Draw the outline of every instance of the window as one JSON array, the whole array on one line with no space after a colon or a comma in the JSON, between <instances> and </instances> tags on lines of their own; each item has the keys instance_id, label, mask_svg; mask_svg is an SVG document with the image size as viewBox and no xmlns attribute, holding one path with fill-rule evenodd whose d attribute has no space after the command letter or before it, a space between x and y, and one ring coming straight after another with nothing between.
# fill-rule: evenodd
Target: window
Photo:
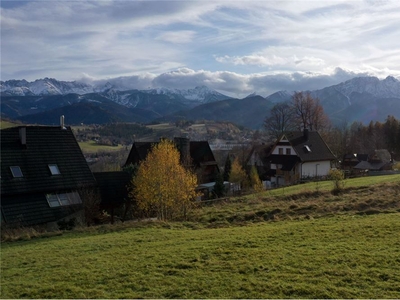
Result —
<instances>
[{"instance_id":1,"label":"window","mask_svg":"<svg viewBox=\"0 0 400 300\"><path fill-rule=\"evenodd\" d=\"M291 148L286 148L286 155L291 155Z\"/></svg>"},{"instance_id":2,"label":"window","mask_svg":"<svg viewBox=\"0 0 400 300\"><path fill-rule=\"evenodd\" d=\"M61 205L58 199L57 194L48 194L47 196L46 194L47 200L48 202L50 207L56 207Z\"/></svg>"},{"instance_id":3,"label":"window","mask_svg":"<svg viewBox=\"0 0 400 300\"><path fill-rule=\"evenodd\" d=\"M60 173L60 172L57 165L55 164L50 164L52 165L48 165L49 169L51 173L51 175L59 175Z\"/></svg>"},{"instance_id":4,"label":"window","mask_svg":"<svg viewBox=\"0 0 400 300\"><path fill-rule=\"evenodd\" d=\"M309 153L310 151L311 153L311 150L309 146L307 145L305 145L304 148L305 152Z\"/></svg>"},{"instance_id":5,"label":"window","mask_svg":"<svg viewBox=\"0 0 400 300\"><path fill-rule=\"evenodd\" d=\"M19 166L12 166L10 167L13 177L16 178L22 178L23 176L23 174Z\"/></svg>"},{"instance_id":6,"label":"window","mask_svg":"<svg viewBox=\"0 0 400 300\"><path fill-rule=\"evenodd\" d=\"M78 193L76 192L72 192L68 193L50 194L46 195L47 200L50 207L68 206L69 205L78 204L82 203L82 201Z\"/></svg>"},{"instance_id":7,"label":"window","mask_svg":"<svg viewBox=\"0 0 400 300\"><path fill-rule=\"evenodd\" d=\"M279 148L279 155L282 155L283 153L283 148Z\"/></svg>"}]
</instances>

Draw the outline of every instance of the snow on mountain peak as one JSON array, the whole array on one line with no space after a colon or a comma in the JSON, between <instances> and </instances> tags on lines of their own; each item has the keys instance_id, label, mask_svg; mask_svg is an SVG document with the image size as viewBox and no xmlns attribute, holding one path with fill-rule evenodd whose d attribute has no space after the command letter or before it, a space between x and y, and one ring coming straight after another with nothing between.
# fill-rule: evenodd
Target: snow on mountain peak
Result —
<instances>
[{"instance_id":1,"label":"snow on mountain peak","mask_svg":"<svg viewBox=\"0 0 400 300\"><path fill-rule=\"evenodd\" d=\"M382 98L398 97L400 94L400 81L392 76L388 76L386 79L380 80L376 77L359 77L351 79L345 82L339 84L335 86L336 90L342 93L347 97L353 92L362 93L368 93L374 96L384 97Z\"/></svg>"}]
</instances>

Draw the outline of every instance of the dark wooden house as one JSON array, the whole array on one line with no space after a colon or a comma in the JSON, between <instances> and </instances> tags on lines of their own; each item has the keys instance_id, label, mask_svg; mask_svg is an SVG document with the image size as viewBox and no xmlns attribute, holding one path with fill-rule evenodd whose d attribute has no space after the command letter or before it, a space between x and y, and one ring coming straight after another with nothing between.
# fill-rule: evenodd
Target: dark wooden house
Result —
<instances>
[{"instance_id":1,"label":"dark wooden house","mask_svg":"<svg viewBox=\"0 0 400 300\"><path fill-rule=\"evenodd\" d=\"M214 182L219 171L219 168L212 151L209 145L208 141L191 141L186 138L174 138L174 142L181 156L181 161L184 166L193 170L197 176L199 184L205 183ZM146 158L148 153L151 151L153 145L160 142L135 142L132 147L127 159L125 166L132 164L138 164Z\"/></svg>"},{"instance_id":2,"label":"dark wooden house","mask_svg":"<svg viewBox=\"0 0 400 300\"><path fill-rule=\"evenodd\" d=\"M119 211L119 215L122 220L125 216L130 204L128 192L129 192L129 187L132 177L130 173L122 171L113 171L111 172L97 172L93 173L95 177L100 195L101 201L99 206L100 210L106 211L110 214L111 218L111 223L114 223L114 217L118 209Z\"/></svg>"},{"instance_id":3,"label":"dark wooden house","mask_svg":"<svg viewBox=\"0 0 400 300\"><path fill-rule=\"evenodd\" d=\"M20 126L1 130L1 221L10 226L16 226L49 225L66 218L82 217L83 205L83 196L96 185L95 179L87 164L85 159L70 127L58 126Z\"/></svg>"}]
</instances>

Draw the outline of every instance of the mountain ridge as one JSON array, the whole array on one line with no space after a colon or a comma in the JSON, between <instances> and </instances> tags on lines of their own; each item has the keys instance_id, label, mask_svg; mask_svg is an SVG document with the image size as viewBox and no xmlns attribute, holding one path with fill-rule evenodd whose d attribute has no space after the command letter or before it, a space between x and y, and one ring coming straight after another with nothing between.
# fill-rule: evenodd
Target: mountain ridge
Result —
<instances>
[{"instance_id":1,"label":"mountain ridge","mask_svg":"<svg viewBox=\"0 0 400 300\"><path fill-rule=\"evenodd\" d=\"M24 120L28 119L40 123L41 119L48 119L47 115L62 113L62 108L72 104L77 109L82 108L94 114L99 113L102 106L110 110L108 114L102 114L101 122L114 121L149 122L156 120L165 120L170 121L182 119L200 120L214 120L229 121L258 130L274 104L281 102L290 101L294 92L286 91L278 91L264 98L255 92L242 99L232 98L210 89L205 86L199 86L192 89L177 89L161 88L142 90L136 89L122 90L123 86L117 86L109 82L104 82L100 85L90 85L80 82L64 82L46 78L29 83L25 80L11 80L0 83L2 97L1 110L2 116ZM359 121L365 123L372 121L382 121L390 114L400 119L400 81L391 76L381 80L375 77L357 77L338 84L312 91L308 91L314 98L319 98L324 110L335 124L346 122ZM68 108L64 109L72 115L74 122L79 123L79 119L73 116ZM119 106L126 108L126 114L121 113ZM97 108L88 107L87 102L91 102ZM67 93L71 91L83 93Z\"/></svg>"}]
</instances>

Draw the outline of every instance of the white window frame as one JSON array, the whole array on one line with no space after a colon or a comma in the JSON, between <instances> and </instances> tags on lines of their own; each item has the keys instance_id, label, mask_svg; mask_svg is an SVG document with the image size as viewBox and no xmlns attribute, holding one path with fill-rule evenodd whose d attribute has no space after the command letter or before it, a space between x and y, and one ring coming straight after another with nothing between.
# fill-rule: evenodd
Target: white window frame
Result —
<instances>
[{"instance_id":1,"label":"white window frame","mask_svg":"<svg viewBox=\"0 0 400 300\"><path fill-rule=\"evenodd\" d=\"M12 174L14 178L20 178L24 177L21 169L19 166L10 166L10 169ZM17 173L19 172L20 174Z\"/></svg>"}]
</instances>

